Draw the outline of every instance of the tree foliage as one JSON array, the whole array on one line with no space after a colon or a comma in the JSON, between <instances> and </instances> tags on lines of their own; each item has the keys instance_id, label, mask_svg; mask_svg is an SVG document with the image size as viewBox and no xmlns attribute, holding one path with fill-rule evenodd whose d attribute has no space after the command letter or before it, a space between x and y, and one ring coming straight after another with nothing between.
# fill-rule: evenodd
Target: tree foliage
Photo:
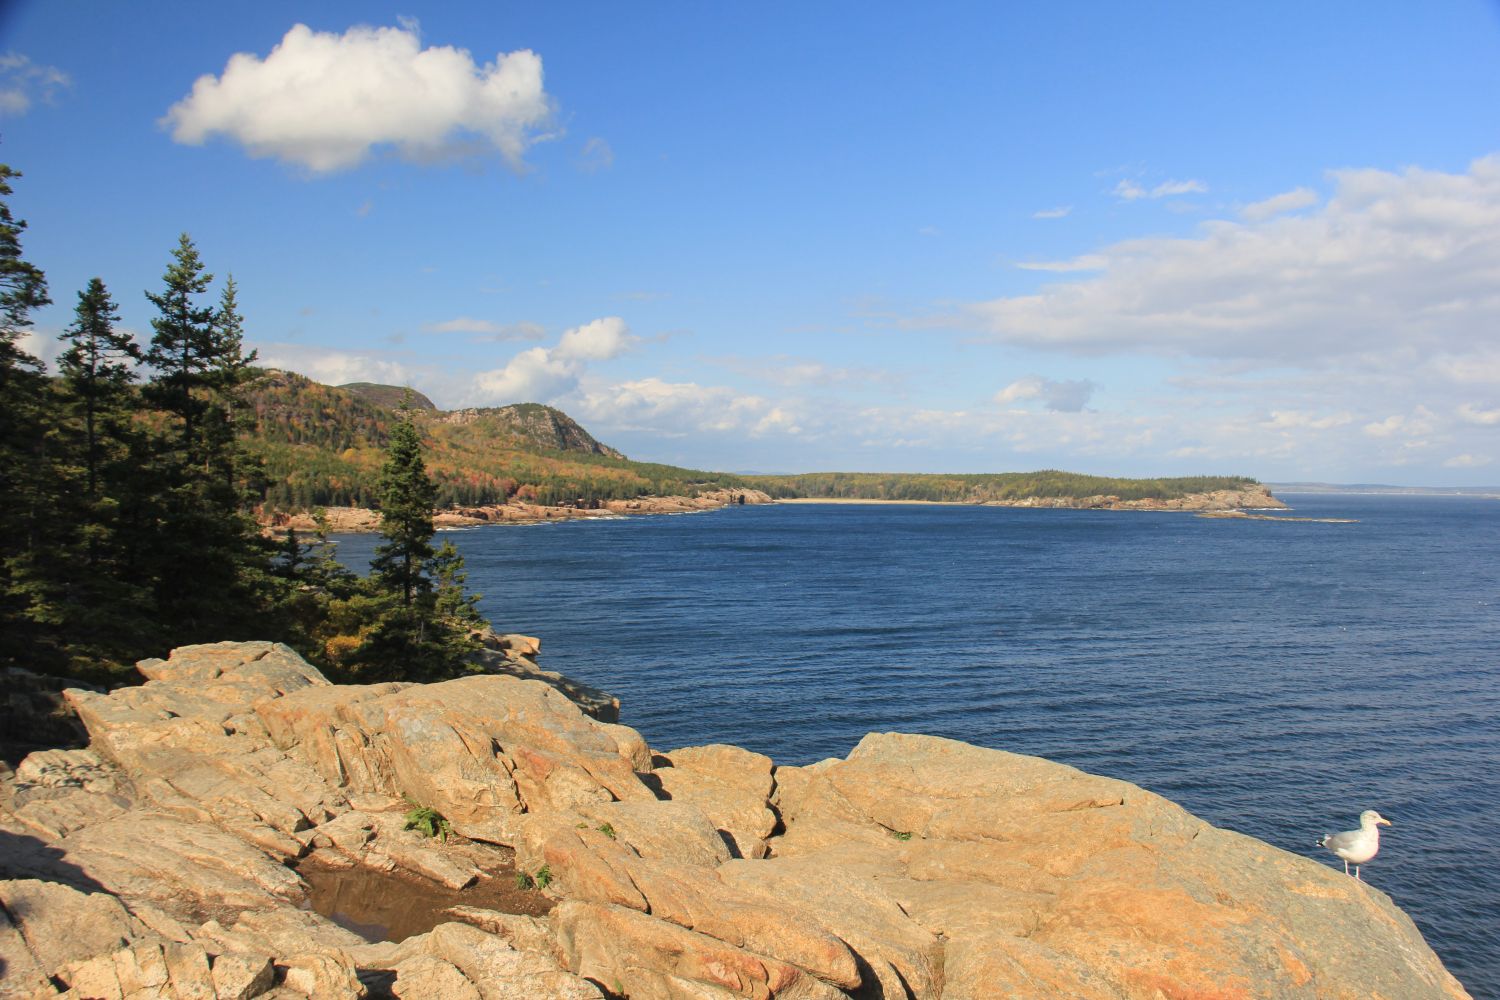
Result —
<instances>
[{"instance_id":1,"label":"tree foliage","mask_svg":"<svg viewBox=\"0 0 1500 1000\"><path fill-rule=\"evenodd\" d=\"M410 409L403 404L400 418L392 430L380 482L383 543L377 548L368 580L342 601L331 618L349 631L336 632L325 641L325 650L346 675L365 681L401 679L431 680L459 675L471 669L466 657L479 646L470 633L485 625L476 608L477 597L465 593L463 561L451 542L434 549L433 505L437 489L426 472L420 439L412 422Z\"/></svg>"},{"instance_id":2,"label":"tree foliage","mask_svg":"<svg viewBox=\"0 0 1500 1000\"><path fill-rule=\"evenodd\" d=\"M339 676L427 679L466 671L471 630L483 624L464 588L462 561L451 547L432 548L433 486L422 465L421 444L409 423L395 427L381 491L392 517L390 566L363 579L338 565L323 537L266 539L251 514L267 493L260 455L246 448L242 431L254 421L255 352L245 350L245 327L232 277L223 284L216 305L207 301L213 282L188 234L174 248L159 291L146 293L157 311L147 351L117 327L119 310L101 278L93 278L81 292L52 378L20 344L34 308L47 302L45 275L21 254L23 223L13 218L7 200L14 171L0 168L0 663L109 683L126 681L128 664L187 643L228 639L284 640Z\"/></svg>"}]
</instances>

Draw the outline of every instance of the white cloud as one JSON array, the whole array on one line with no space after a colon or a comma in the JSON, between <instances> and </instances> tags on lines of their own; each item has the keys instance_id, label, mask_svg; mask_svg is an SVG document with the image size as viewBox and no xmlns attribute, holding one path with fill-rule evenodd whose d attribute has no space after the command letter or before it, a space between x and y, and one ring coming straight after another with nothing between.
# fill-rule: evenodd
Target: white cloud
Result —
<instances>
[{"instance_id":1,"label":"white cloud","mask_svg":"<svg viewBox=\"0 0 1500 1000\"><path fill-rule=\"evenodd\" d=\"M1500 408L1484 410L1471 403L1464 403L1459 406L1458 411L1460 418L1467 423L1483 426L1492 426L1500 424Z\"/></svg>"},{"instance_id":2,"label":"white cloud","mask_svg":"<svg viewBox=\"0 0 1500 1000\"><path fill-rule=\"evenodd\" d=\"M1388 438L1398 434L1411 439L1431 434L1437 426L1435 414L1424 406L1419 405L1409 414L1394 414L1377 421L1370 422L1362 428L1365 434L1378 438Z\"/></svg>"},{"instance_id":3,"label":"white cloud","mask_svg":"<svg viewBox=\"0 0 1500 1000\"><path fill-rule=\"evenodd\" d=\"M1293 410L1274 410L1263 424L1267 429L1276 430L1308 429L1315 430L1326 430L1347 425L1355 419L1349 412L1325 413L1317 413Z\"/></svg>"},{"instance_id":4,"label":"white cloud","mask_svg":"<svg viewBox=\"0 0 1500 1000\"><path fill-rule=\"evenodd\" d=\"M554 348L534 347L517 354L502 368L479 373L474 377L471 395L487 404L533 401L542 402L553 401L576 390L587 371L588 363L611 360L633 347L640 339L630 334L624 321L618 317L607 317L567 330Z\"/></svg>"},{"instance_id":5,"label":"white cloud","mask_svg":"<svg viewBox=\"0 0 1500 1000\"><path fill-rule=\"evenodd\" d=\"M0 115L25 115L38 100L51 104L59 90L71 84L70 77L60 69L34 63L24 54L12 52L0 55Z\"/></svg>"},{"instance_id":6,"label":"white cloud","mask_svg":"<svg viewBox=\"0 0 1500 1000\"><path fill-rule=\"evenodd\" d=\"M585 142L581 151L579 163L580 168L586 172L591 173L609 169L614 163L614 153L610 144L601 137L592 137Z\"/></svg>"},{"instance_id":7,"label":"white cloud","mask_svg":"<svg viewBox=\"0 0 1500 1000\"><path fill-rule=\"evenodd\" d=\"M1241 211L1243 217L1253 222L1258 222L1285 213L1309 206L1316 203L1318 199L1316 193L1308 188L1301 187L1245 206Z\"/></svg>"},{"instance_id":8,"label":"white cloud","mask_svg":"<svg viewBox=\"0 0 1500 1000\"><path fill-rule=\"evenodd\" d=\"M322 174L358 166L377 146L393 146L404 158L422 161L444 158L486 147L498 152L513 168L521 168L524 154L551 118L551 102L543 87L542 58L528 50L497 54L493 62L477 65L468 51L448 46L422 48L414 23L397 28L353 27L341 35L295 25L265 59L249 53L232 55L221 76L203 75L162 120L176 142L197 146L218 134L240 143L251 156L276 158Z\"/></svg>"},{"instance_id":9,"label":"white cloud","mask_svg":"<svg viewBox=\"0 0 1500 1000\"><path fill-rule=\"evenodd\" d=\"M1014 265L1018 268L1024 270L1041 271L1061 273L1103 270L1109 266L1109 258L1098 254L1091 254L1061 261L1019 262Z\"/></svg>"},{"instance_id":10,"label":"white cloud","mask_svg":"<svg viewBox=\"0 0 1500 1000\"><path fill-rule=\"evenodd\" d=\"M1208 187L1204 182L1195 179L1185 180L1168 180L1150 189L1146 189L1134 181L1122 178L1117 184L1113 191L1116 197L1128 201L1144 199L1159 199L1165 197L1196 193L1207 193Z\"/></svg>"},{"instance_id":11,"label":"white cloud","mask_svg":"<svg viewBox=\"0 0 1500 1000\"><path fill-rule=\"evenodd\" d=\"M408 367L394 360L332 349L283 343L258 346L259 364L265 367L293 371L326 385L339 385L351 382L372 382L380 384L403 385L410 384L413 373Z\"/></svg>"},{"instance_id":12,"label":"white cloud","mask_svg":"<svg viewBox=\"0 0 1500 1000\"><path fill-rule=\"evenodd\" d=\"M763 397L738 393L726 387L667 382L655 376L644 379L594 389L584 395L580 409L586 418L624 430L643 430L671 437L704 432L762 435L778 431L800 433L799 423L789 410L779 408Z\"/></svg>"},{"instance_id":13,"label":"white cloud","mask_svg":"<svg viewBox=\"0 0 1500 1000\"><path fill-rule=\"evenodd\" d=\"M526 350L513 357L504 368L478 374L475 378L475 388L487 401L496 405L515 402L549 401L575 388L583 368L576 363L557 359L547 348L535 347Z\"/></svg>"},{"instance_id":14,"label":"white cloud","mask_svg":"<svg viewBox=\"0 0 1500 1000\"><path fill-rule=\"evenodd\" d=\"M811 386L826 387L837 386L890 385L900 381L899 376L889 371L867 366L830 366L818 360L782 355L751 359L736 357L709 359L713 363L742 375L783 387Z\"/></svg>"},{"instance_id":15,"label":"white cloud","mask_svg":"<svg viewBox=\"0 0 1500 1000\"><path fill-rule=\"evenodd\" d=\"M1371 169L1333 173L1337 191L1322 209L1306 216L1278 216L1258 222L1210 222L1189 238L1142 238L1114 244L1096 253L1106 264L1099 277L1048 285L1033 293L972 305L969 318L998 342L1085 354L1133 352L1251 361L1303 367L1351 357L1403 370L1426 358L1442 357L1449 366L1485 363L1488 373L1500 370L1493 332L1500 327L1500 157L1477 160L1465 174L1410 169L1398 174Z\"/></svg>"},{"instance_id":16,"label":"white cloud","mask_svg":"<svg viewBox=\"0 0 1500 1000\"><path fill-rule=\"evenodd\" d=\"M1067 205L1043 210L1039 210L1033 213L1032 217L1038 219L1054 219L1066 217L1071 213L1073 206Z\"/></svg>"},{"instance_id":17,"label":"white cloud","mask_svg":"<svg viewBox=\"0 0 1500 1000\"><path fill-rule=\"evenodd\" d=\"M618 356L633 347L638 341L629 331L625 321L619 317L607 317L570 329L564 333L554 353L561 359L580 361L605 361Z\"/></svg>"},{"instance_id":18,"label":"white cloud","mask_svg":"<svg viewBox=\"0 0 1500 1000\"><path fill-rule=\"evenodd\" d=\"M30 356L40 361L49 370L53 368L57 357L62 353L63 347L58 331L52 329L42 332L35 329L25 329L16 342L16 346Z\"/></svg>"},{"instance_id":19,"label":"white cloud","mask_svg":"<svg viewBox=\"0 0 1500 1000\"><path fill-rule=\"evenodd\" d=\"M437 333L464 333L484 335L486 338L501 341L516 340L540 340L545 334L545 329L539 324L524 321L510 324L502 324L465 316L460 316L450 320L427 324L423 328L426 332Z\"/></svg>"},{"instance_id":20,"label":"white cloud","mask_svg":"<svg viewBox=\"0 0 1500 1000\"><path fill-rule=\"evenodd\" d=\"M1084 410L1097 385L1089 380L1053 380L1033 375L1016 380L994 395L994 401L1002 405L1039 399L1048 411L1077 413Z\"/></svg>"},{"instance_id":21,"label":"white cloud","mask_svg":"<svg viewBox=\"0 0 1500 1000\"><path fill-rule=\"evenodd\" d=\"M1492 460L1489 456L1477 456L1468 453L1464 453L1451 457L1442 464L1448 468L1476 468L1490 464Z\"/></svg>"}]
</instances>

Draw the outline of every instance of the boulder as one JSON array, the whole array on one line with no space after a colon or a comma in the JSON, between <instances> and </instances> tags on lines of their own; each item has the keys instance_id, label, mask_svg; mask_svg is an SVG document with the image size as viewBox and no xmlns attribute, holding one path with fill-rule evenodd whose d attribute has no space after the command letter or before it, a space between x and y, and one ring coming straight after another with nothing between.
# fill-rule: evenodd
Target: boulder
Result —
<instances>
[{"instance_id":1,"label":"boulder","mask_svg":"<svg viewBox=\"0 0 1500 1000\"><path fill-rule=\"evenodd\" d=\"M772 760L768 757L726 744L685 748L655 757L653 776L665 797L673 801L691 803L701 809L720 833L733 856L743 858L764 858L767 851L766 842L778 825L777 816L769 806L775 785Z\"/></svg>"},{"instance_id":2,"label":"boulder","mask_svg":"<svg viewBox=\"0 0 1500 1000\"><path fill-rule=\"evenodd\" d=\"M147 930L115 897L101 892L88 893L54 882L26 879L0 882L0 956L8 978L34 981L38 986L50 972L67 964L114 952Z\"/></svg>"},{"instance_id":3,"label":"boulder","mask_svg":"<svg viewBox=\"0 0 1500 1000\"><path fill-rule=\"evenodd\" d=\"M553 688L538 681L485 674L419 686L386 685L334 690L309 689L257 704L256 710L272 739L285 751L305 753L325 780L354 790L403 796L443 813L457 832L472 838L507 844L515 842L517 817L527 811L569 809L584 804L653 797L634 772L645 744L633 730L595 721Z\"/></svg>"},{"instance_id":4,"label":"boulder","mask_svg":"<svg viewBox=\"0 0 1500 1000\"><path fill-rule=\"evenodd\" d=\"M1204 823L1161 797L1122 782L1091 776L1064 765L930 737L872 733L843 761L778 771L778 801L788 833L772 842L773 856L837 868L842 837L888 858L877 883L915 923L942 939L943 997L990 997L995 995L1345 997L1466 997L1388 896L1323 865ZM865 931L857 928L846 939L858 951Z\"/></svg>"}]
</instances>

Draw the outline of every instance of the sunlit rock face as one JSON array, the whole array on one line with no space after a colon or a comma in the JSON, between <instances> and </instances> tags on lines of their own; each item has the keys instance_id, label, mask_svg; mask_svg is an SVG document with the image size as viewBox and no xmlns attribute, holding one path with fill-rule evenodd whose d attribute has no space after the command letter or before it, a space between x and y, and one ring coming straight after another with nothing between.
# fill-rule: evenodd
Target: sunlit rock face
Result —
<instances>
[{"instance_id":1,"label":"sunlit rock face","mask_svg":"<svg viewBox=\"0 0 1500 1000\"><path fill-rule=\"evenodd\" d=\"M187 647L141 665L142 687L68 694L91 737L90 749L34 753L5 778L0 803L0 996L341 996L729 998L1254 997L1466 997L1401 911L1381 892L1322 865L1210 826L1168 801L1134 786L1042 760L923 735L869 734L845 759L780 769L767 757L724 745L653 752L633 729L589 716L554 683L483 674L435 684L332 685L288 648L264 642ZM376 943L311 908L304 873L381 873L454 896L391 940ZM447 839L408 827L418 805L446 820Z\"/></svg>"}]
</instances>

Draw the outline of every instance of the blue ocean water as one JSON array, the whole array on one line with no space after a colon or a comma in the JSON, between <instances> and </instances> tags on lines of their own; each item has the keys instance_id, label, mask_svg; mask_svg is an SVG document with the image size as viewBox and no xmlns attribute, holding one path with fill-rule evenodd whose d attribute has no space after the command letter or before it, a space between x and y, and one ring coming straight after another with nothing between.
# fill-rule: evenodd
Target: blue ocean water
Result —
<instances>
[{"instance_id":1,"label":"blue ocean water","mask_svg":"<svg viewBox=\"0 0 1500 1000\"><path fill-rule=\"evenodd\" d=\"M544 664L620 696L623 719L660 749L712 742L736 743L792 765L845 754L868 731L922 732L1053 759L1152 788L1213 823L1336 865L1314 842L1323 833L1352 828L1361 810L1375 807L1394 821L1365 876L1412 915L1444 962L1477 998L1500 994L1500 501L1451 497L1287 495L1299 516L1357 518L1354 524L1211 520L1183 514L924 506L775 505L694 514L448 532L466 558L470 584L495 627L542 637ZM377 538L340 535L341 559L363 567Z\"/></svg>"}]
</instances>

